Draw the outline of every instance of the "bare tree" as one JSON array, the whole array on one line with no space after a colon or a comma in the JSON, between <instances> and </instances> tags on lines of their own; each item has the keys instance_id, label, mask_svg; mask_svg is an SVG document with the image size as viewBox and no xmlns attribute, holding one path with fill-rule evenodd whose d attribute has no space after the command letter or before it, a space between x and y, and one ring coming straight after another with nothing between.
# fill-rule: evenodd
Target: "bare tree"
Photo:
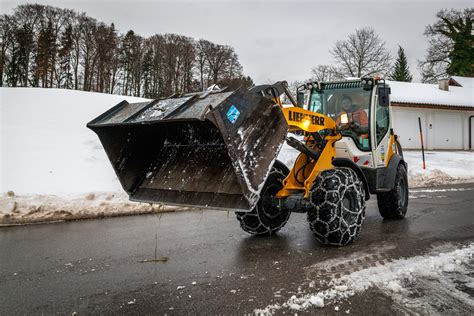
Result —
<instances>
[{"instance_id":1,"label":"bare tree","mask_svg":"<svg viewBox=\"0 0 474 316\"><path fill-rule=\"evenodd\" d=\"M34 86L68 88L90 91L117 93L154 98L200 90L212 83L223 82L232 87L249 86L253 84L251 78L243 76L242 67L232 47L213 43L205 40L196 41L192 38L176 34L154 35L146 39L132 31L122 34L115 30L114 24L108 25L86 15L70 10L36 4L25 4L17 7L12 15L0 15L0 85L17 86Z\"/></svg>"},{"instance_id":2,"label":"bare tree","mask_svg":"<svg viewBox=\"0 0 474 316\"><path fill-rule=\"evenodd\" d=\"M311 71L311 80L316 81L331 81L339 79L343 79L342 71L337 69L334 65L329 65L325 64L323 65L318 65L312 68Z\"/></svg>"},{"instance_id":3,"label":"bare tree","mask_svg":"<svg viewBox=\"0 0 474 316\"><path fill-rule=\"evenodd\" d=\"M202 41L202 51L207 62L209 67L208 80L212 80L211 84L217 83L225 71L225 66L233 56L234 52L233 47L216 44L208 41Z\"/></svg>"},{"instance_id":4,"label":"bare tree","mask_svg":"<svg viewBox=\"0 0 474 316\"><path fill-rule=\"evenodd\" d=\"M337 41L331 52L338 66L340 66L344 76L359 77L366 75L370 75L379 73L384 74L390 70L391 56L385 46L385 42L376 34L374 29L368 27L357 30L355 33L349 35L346 40Z\"/></svg>"},{"instance_id":5,"label":"bare tree","mask_svg":"<svg viewBox=\"0 0 474 316\"><path fill-rule=\"evenodd\" d=\"M3 86L5 74L6 66L9 63L11 56L7 53L11 48L14 42L14 35L15 25L14 21L12 17L7 15L1 15L0 18L0 87Z\"/></svg>"}]
</instances>

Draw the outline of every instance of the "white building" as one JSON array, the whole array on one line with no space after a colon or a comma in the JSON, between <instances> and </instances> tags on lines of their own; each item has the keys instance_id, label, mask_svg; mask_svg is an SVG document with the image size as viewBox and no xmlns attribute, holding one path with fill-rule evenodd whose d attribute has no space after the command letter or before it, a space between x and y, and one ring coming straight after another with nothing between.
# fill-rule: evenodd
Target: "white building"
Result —
<instances>
[{"instance_id":1,"label":"white building","mask_svg":"<svg viewBox=\"0 0 474 316\"><path fill-rule=\"evenodd\" d=\"M394 132L399 135L402 147L408 149L420 149L421 145L418 119L420 116L425 149L468 150L474 150L474 78L458 77L453 76L449 79L441 80L438 85L417 83L389 81L391 88L391 101L393 117Z\"/></svg>"}]
</instances>

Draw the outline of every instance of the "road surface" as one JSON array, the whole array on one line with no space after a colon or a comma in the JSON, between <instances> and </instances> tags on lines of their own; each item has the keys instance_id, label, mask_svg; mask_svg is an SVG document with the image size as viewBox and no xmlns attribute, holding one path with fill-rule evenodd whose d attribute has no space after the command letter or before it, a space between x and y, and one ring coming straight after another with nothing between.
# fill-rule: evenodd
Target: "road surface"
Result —
<instances>
[{"instance_id":1,"label":"road surface","mask_svg":"<svg viewBox=\"0 0 474 316\"><path fill-rule=\"evenodd\" d=\"M201 211L127 217L2 228L0 234L0 315L41 313L78 314L146 313L175 315L190 314L248 314L275 303L282 304L294 294L318 291L319 280L325 277L316 273L314 268L318 263L353 257L356 266L361 269L427 253L435 247L460 247L474 242L474 184L461 184L434 188L437 190L412 189L407 219L399 221L385 221L379 216L374 198L368 202L367 215L360 239L353 244L343 248L323 247L311 236L304 214L293 214L289 222L278 235L271 237L253 237L240 230L234 214L220 211ZM390 314L423 313L471 313L474 292L468 287L461 288L464 297L443 293L442 287L418 284L420 295L430 297L431 306L403 304L375 287L335 303L326 302L323 308L312 307L301 312L312 313ZM279 309L276 313L295 313L288 309ZM342 268L342 274L351 272Z\"/></svg>"}]
</instances>

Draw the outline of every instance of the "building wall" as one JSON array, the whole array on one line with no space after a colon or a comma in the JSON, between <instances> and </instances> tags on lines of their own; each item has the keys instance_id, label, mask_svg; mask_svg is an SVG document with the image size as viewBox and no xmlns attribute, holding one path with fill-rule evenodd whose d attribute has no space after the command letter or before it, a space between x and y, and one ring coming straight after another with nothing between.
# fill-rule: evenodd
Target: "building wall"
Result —
<instances>
[{"instance_id":1,"label":"building wall","mask_svg":"<svg viewBox=\"0 0 474 316\"><path fill-rule=\"evenodd\" d=\"M421 145L418 118L421 117L421 124L423 135L423 140L425 149L433 150L437 149L446 150L469 150L469 116L474 115L474 111L464 111L426 108L406 107L392 106L392 118L394 130L399 137L403 148L410 149L420 149ZM471 130L472 145L474 148L474 134Z\"/></svg>"}]
</instances>

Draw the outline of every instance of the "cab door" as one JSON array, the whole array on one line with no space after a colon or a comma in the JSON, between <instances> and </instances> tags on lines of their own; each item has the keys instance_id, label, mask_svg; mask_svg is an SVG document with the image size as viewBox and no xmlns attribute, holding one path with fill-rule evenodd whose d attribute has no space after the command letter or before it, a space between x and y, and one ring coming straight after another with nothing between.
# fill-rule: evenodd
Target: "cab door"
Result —
<instances>
[{"instance_id":1,"label":"cab door","mask_svg":"<svg viewBox=\"0 0 474 316\"><path fill-rule=\"evenodd\" d=\"M384 87L387 89L384 96L380 88L376 89L376 93L374 111L372 124L372 134L373 152L374 164L376 168L385 167L388 163L388 155L390 139L390 109L388 105L389 104L389 87ZM381 103L380 98L388 98ZM385 102L386 106L381 105Z\"/></svg>"}]
</instances>

